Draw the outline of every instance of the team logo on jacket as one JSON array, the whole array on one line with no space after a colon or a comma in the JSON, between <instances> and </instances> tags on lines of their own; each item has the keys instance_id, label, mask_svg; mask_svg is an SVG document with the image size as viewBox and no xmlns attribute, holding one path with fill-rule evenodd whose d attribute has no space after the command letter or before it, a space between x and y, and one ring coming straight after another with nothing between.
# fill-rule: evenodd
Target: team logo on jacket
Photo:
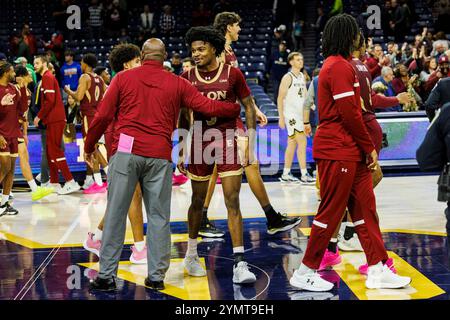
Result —
<instances>
[{"instance_id":1,"label":"team logo on jacket","mask_svg":"<svg viewBox=\"0 0 450 320\"><path fill-rule=\"evenodd\" d=\"M14 103L14 99L16 95L16 94L7 93L3 98L2 97L1 104L2 106L6 106L13 105Z\"/></svg>"}]
</instances>

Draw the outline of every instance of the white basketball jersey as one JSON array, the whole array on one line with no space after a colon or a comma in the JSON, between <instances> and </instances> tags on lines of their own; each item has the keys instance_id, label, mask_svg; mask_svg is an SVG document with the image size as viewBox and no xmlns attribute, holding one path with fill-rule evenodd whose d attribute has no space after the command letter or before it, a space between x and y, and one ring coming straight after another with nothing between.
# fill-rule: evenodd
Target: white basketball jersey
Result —
<instances>
[{"instance_id":1,"label":"white basketball jersey","mask_svg":"<svg viewBox=\"0 0 450 320\"><path fill-rule=\"evenodd\" d=\"M302 72L297 77L293 72L289 72L292 82L288 89L287 94L284 101L284 114L299 114L303 115L303 107L307 91L305 78Z\"/></svg>"}]
</instances>

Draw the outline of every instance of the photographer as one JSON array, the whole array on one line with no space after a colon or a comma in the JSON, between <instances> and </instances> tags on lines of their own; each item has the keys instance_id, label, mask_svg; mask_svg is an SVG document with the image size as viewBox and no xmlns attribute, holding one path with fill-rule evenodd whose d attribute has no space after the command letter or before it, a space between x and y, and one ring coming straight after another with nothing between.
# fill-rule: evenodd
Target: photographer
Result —
<instances>
[{"instance_id":1,"label":"photographer","mask_svg":"<svg viewBox=\"0 0 450 320\"><path fill-rule=\"evenodd\" d=\"M439 186L438 197L438 201L447 201L447 206L445 213L447 220L446 229L448 234L450 234L450 200L449 193L447 193L448 169L448 163L450 160L450 103L446 103L431 124L427 132L424 140L416 152L416 156L419 166L422 171L431 171L444 170L438 182Z\"/></svg>"}]
</instances>

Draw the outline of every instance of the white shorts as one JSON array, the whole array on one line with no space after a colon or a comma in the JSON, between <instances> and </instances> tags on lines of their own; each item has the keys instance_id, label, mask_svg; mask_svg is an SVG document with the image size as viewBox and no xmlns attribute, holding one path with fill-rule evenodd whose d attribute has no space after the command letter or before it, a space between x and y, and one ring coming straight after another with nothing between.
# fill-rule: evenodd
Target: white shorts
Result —
<instances>
[{"instance_id":1,"label":"white shorts","mask_svg":"<svg viewBox=\"0 0 450 320\"><path fill-rule=\"evenodd\" d=\"M304 130L303 118L301 114L295 114L297 115L291 114L285 114L285 123L289 138L294 136L296 131L299 132L303 132Z\"/></svg>"}]
</instances>

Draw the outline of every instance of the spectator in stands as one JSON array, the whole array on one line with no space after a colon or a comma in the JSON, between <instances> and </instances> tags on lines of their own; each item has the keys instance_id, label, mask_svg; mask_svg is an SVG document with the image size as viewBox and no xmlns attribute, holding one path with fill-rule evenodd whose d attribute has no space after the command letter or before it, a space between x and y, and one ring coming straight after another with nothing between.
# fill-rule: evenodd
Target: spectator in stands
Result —
<instances>
[{"instance_id":1,"label":"spectator in stands","mask_svg":"<svg viewBox=\"0 0 450 320\"><path fill-rule=\"evenodd\" d=\"M24 57L28 60L31 61L32 57L29 46L25 43L24 38L17 34L13 34L11 37L10 44L10 52L12 56L17 57Z\"/></svg>"},{"instance_id":2,"label":"spectator in stands","mask_svg":"<svg viewBox=\"0 0 450 320\"><path fill-rule=\"evenodd\" d=\"M381 76L374 78L372 85L372 89L376 88L376 87L380 86L380 82L385 88L382 94L386 96L387 97L395 97L396 93L392 85L392 81L394 80L394 74L392 68L388 66L384 66L381 70ZM400 111L402 110L400 105L397 106L389 108L377 109L374 111L379 112L385 112ZM376 90L376 92L380 92L378 91Z\"/></svg>"},{"instance_id":3,"label":"spectator in stands","mask_svg":"<svg viewBox=\"0 0 450 320\"><path fill-rule=\"evenodd\" d=\"M195 62L194 61L191 57L186 57L188 58L184 58L182 64L182 73L188 71L195 66Z\"/></svg>"},{"instance_id":4,"label":"spectator in stands","mask_svg":"<svg viewBox=\"0 0 450 320\"><path fill-rule=\"evenodd\" d=\"M107 68L104 66L97 66L94 70L95 73L102 78L102 79L106 85L109 85L111 80L111 76L109 73L108 68Z\"/></svg>"},{"instance_id":5,"label":"spectator in stands","mask_svg":"<svg viewBox=\"0 0 450 320\"><path fill-rule=\"evenodd\" d=\"M37 82L37 79L36 74L34 68L31 64L28 64L28 62L26 58L24 57L19 57L13 62L17 65L21 65L26 68L28 72L31 76L34 84L38 83Z\"/></svg>"},{"instance_id":6,"label":"spectator in stands","mask_svg":"<svg viewBox=\"0 0 450 320\"><path fill-rule=\"evenodd\" d=\"M289 53L287 47L286 41L281 41L279 44L278 49L274 52L272 54L267 65L267 68L274 92L274 101L277 101L279 88L281 80L286 73L287 73L289 69L288 60L287 60Z\"/></svg>"},{"instance_id":7,"label":"spectator in stands","mask_svg":"<svg viewBox=\"0 0 450 320\"><path fill-rule=\"evenodd\" d=\"M293 24L293 32L292 34L295 46L295 51L299 51L306 46L304 36L303 38L304 26L304 21L299 19L298 14Z\"/></svg>"},{"instance_id":8,"label":"spectator in stands","mask_svg":"<svg viewBox=\"0 0 450 320\"><path fill-rule=\"evenodd\" d=\"M91 0L91 4L88 8L89 16L88 22L89 26L90 38L97 39L101 38L102 34L103 16L103 7L101 3L100 5L98 0Z\"/></svg>"},{"instance_id":9,"label":"spectator in stands","mask_svg":"<svg viewBox=\"0 0 450 320\"><path fill-rule=\"evenodd\" d=\"M153 10L151 9L150 5L146 4L147 5L144 5L143 11L140 15L140 19L141 23L140 26L141 29L144 33L146 37L150 37L156 33L156 29L154 23L154 19L155 15Z\"/></svg>"},{"instance_id":10,"label":"spectator in stands","mask_svg":"<svg viewBox=\"0 0 450 320\"><path fill-rule=\"evenodd\" d=\"M391 64L391 65L395 65L400 62L401 56L398 46L395 42L389 42L387 46L387 52L386 56L388 57Z\"/></svg>"},{"instance_id":11,"label":"spectator in stands","mask_svg":"<svg viewBox=\"0 0 450 320\"><path fill-rule=\"evenodd\" d=\"M429 76L428 80L425 84L424 86L425 92L431 92L431 91L435 85L441 78L445 78L449 76L449 68L450 66L449 61L449 57L445 54L444 54L439 58L438 63L438 68Z\"/></svg>"},{"instance_id":12,"label":"spectator in stands","mask_svg":"<svg viewBox=\"0 0 450 320\"><path fill-rule=\"evenodd\" d=\"M192 21L191 26L206 26L210 24L211 23L212 15L211 11L206 8L204 3L202 2L201 1L195 11L192 12Z\"/></svg>"},{"instance_id":13,"label":"spectator in stands","mask_svg":"<svg viewBox=\"0 0 450 320\"><path fill-rule=\"evenodd\" d=\"M173 69L170 61L164 61L163 64L163 68L167 71L173 73L174 73L174 69Z\"/></svg>"},{"instance_id":14,"label":"spectator in stands","mask_svg":"<svg viewBox=\"0 0 450 320\"><path fill-rule=\"evenodd\" d=\"M55 54L56 57L59 62L63 59L64 47L64 38L61 32L56 32L54 33L53 33L50 41L48 42L44 42L43 40L43 45L46 50L52 50Z\"/></svg>"},{"instance_id":15,"label":"spectator in stands","mask_svg":"<svg viewBox=\"0 0 450 320\"><path fill-rule=\"evenodd\" d=\"M413 98L414 96L415 101L418 105L422 104L422 99L417 93L414 88L418 76L419 75L415 74L410 77L408 69L404 64L401 63L396 65L394 72L395 77L392 81L392 86L396 94L404 92L408 92Z\"/></svg>"},{"instance_id":16,"label":"spectator in stands","mask_svg":"<svg viewBox=\"0 0 450 320\"><path fill-rule=\"evenodd\" d=\"M437 13L438 12L437 16L437 20L435 24L436 31L437 30L441 30L446 32L450 32L450 2L447 0L442 0L438 2L435 3L438 5Z\"/></svg>"},{"instance_id":17,"label":"spectator in stands","mask_svg":"<svg viewBox=\"0 0 450 320\"><path fill-rule=\"evenodd\" d=\"M318 39L321 32L322 32L325 26L327 19L324 12L323 7L318 7L317 10L318 17L315 23L313 24L311 24L311 26L316 32L317 37Z\"/></svg>"},{"instance_id":18,"label":"spectator in stands","mask_svg":"<svg viewBox=\"0 0 450 320\"><path fill-rule=\"evenodd\" d=\"M183 67L180 54L178 53L173 53L170 62L171 62L171 66L174 70L174 72L176 75L180 75L182 73Z\"/></svg>"},{"instance_id":19,"label":"spectator in stands","mask_svg":"<svg viewBox=\"0 0 450 320\"><path fill-rule=\"evenodd\" d=\"M128 34L127 29L123 28L122 28L120 32L119 43L120 44L122 44L131 43L132 41L131 37Z\"/></svg>"},{"instance_id":20,"label":"spectator in stands","mask_svg":"<svg viewBox=\"0 0 450 320\"><path fill-rule=\"evenodd\" d=\"M434 118L436 110L440 109L443 105L450 102L450 77L440 80L430 94L425 104L425 109L431 123Z\"/></svg>"},{"instance_id":21,"label":"spectator in stands","mask_svg":"<svg viewBox=\"0 0 450 320\"><path fill-rule=\"evenodd\" d=\"M394 35L393 28L391 28L391 23L394 19L394 14L393 9L391 5L391 0L386 0L384 6L384 7L381 12L381 26L385 37L392 36Z\"/></svg>"},{"instance_id":22,"label":"spectator in stands","mask_svg":"<svg viewBox=\"0 0 450 320\"><path fill-rule=\"evenodd\" d=\"M30 52L31 56L32 56L36 55L37 51L37 42L35 37L31 32L30 27L28 24L24 24L23 28L22 29L22 37L24 42L28 45Z\"/></svg>"},{"instance_id":23,"label":"spectator in stands","mask_svg":"<svg viewBox=\"0 0 450 320\"><path fill-rule=\"evenodd\" d=\"M444 53L449 49L449 44L445 34L442 32L440 32L435 35L436 42L433 42L433 49L431 53L431 55L437 58L438 58Z\"/></svg>"},{"instance_id":24,"label":"spectator in stands","mask_svg":"<svg viewBox=\"0 0 450 320\"><path fill-rule=\"evenodd\" d=\"M74 61L74 52L70 50L67 50L64 55L65 57L65 62L60 70L61 80L61 88L63 88L67 85L69 85L72 91L76 91L78 86L79 80L82 74L81 66L78 62ZM67 102L67 94L63 91L63 100Z\"/></svg>"},{"instance_id":25,"label":"spectator in stands","mask_svg":"<svg viewBox=\"0 0 450 320\"><path fill-rule=\"evenodd\" d=\"M426 83L433 72L435 72L438 66L437 61L434 57L431 57L426 59L424 64L423 69L420 73L420 80L424 83Z\"/></svg>"},{"instance_id":26,"label":"spectator in stands","mask_svg":"<svg viewBox=\"0 0 450 320\"><path fill-rule=\"evenodd\" d=\"M280 42L282 41L286 42L286 46L290 49L292 40L287 34L287 30L285 25L280 25L274 29L274 36L272 40L271 47L271 52L274 52L278 50Z\"/></svg>"},{"instance_id":27,"label":"spectator in stands","mask_svg":"<svg viewBox=\"0 0 450 320\"><path fill-rule=\"evenodd\" d=\"M121 28L126 28L127 24L127 20L126 13L120 8L120 4L119 0L114 0L111 6L107 11L105 21L105 26L107 26L107 33L109 37L119 37Z\"/></svg>"},{"instance_id":28,"label":"spectator in stands","mask_svg":"<svg viewBox=\"0 0 450 320\"><path fill-rule=\"evenodd\" d=\"M174 34L175 30L176 22L175 18L171 12L171 6L167 5L166 4L163 8L163 12L164 12L161 16L159 21L159 25L160 33L164 36L170 36Z\"/></svg>"},{"instance_id":29,"label":"spectator in stands","mask_svg":"<svg viewBox=\"0 0 450 320\"><path fill-rule=\"evenodd\" d=\"M60 3L55 6L55 10L52 14L53 18L54 18L56 30L61 32L68 31L67 26L67 17L68 19L69 15L67 12L67 8L68 8L70 4L70 0L61 0ZM73 40L69 37L64 33L66 39Z\"/></svg>"},{"instance_id":30,"label":"spectator in stands","mask_svg":"<svg viewBox=\"0 0 450 320\"><path fill-rule=\"evenodd\" d=\"M67 124L73 124L80 123L79 108L79 104L72 96L68 96L67 102L65 105L65 111Z\"/></svg>"},{"instance_id":31,"label":"spectator in stands","mask_svg":"<svg viewBox=\"0 0 450 320\"><path fill-rule=\"evenodd\" d=\"M397 6L397 0L392 0L391 4L394 9L395 7L395 12L394 16L395 20L392 25L394 29L395 42L403 42L406 34L410 28L411 22L411 11L405 0L398 0L399 4Z\"/></svg>"},{"instance_id":32,"label":"spectator in stands","mask_svg":"<svg viewBox=\"0 0 450 320\"><path fill-rule=\"evenodd\" d=\"M377 44L376 44L372 50L368 52L372 55L367 59L366 64L370 72L373 79L374 79L380 76L382 67L387 66L391 63L390 62L389 58L384 56L383 50L381 45Z\"/></svg>"}]
</instances>

